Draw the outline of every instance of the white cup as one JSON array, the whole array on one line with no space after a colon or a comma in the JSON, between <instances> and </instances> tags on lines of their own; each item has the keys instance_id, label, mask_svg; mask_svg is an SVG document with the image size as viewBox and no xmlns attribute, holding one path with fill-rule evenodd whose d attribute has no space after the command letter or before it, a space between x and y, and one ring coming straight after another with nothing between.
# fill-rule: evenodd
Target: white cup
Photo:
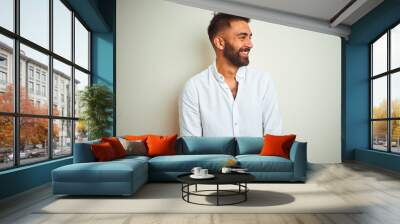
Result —
<instances>
[{"instance_id":1,"label":"white cup","mask_svg":"<svg viewBox=\"0 0 400 224\"><path fill-rule=\"evenodd\" d=\"M227 167L222 167L222 168L221 172L224 173L229 173L233 170L231 168Z\"/></svg>"},{"instance_id":2,"label":"white cup","mask_svg":"<svg viewBox=\"0 0 400 224\"><path fill-rule=\"evenodd\" d=\"M202 170L202 167L196 167L192 168L191 172L195 175L199 176L200 175L201 175L200 171Z\"/></svg>"},{"instance_id":3,"label":"white cup","mask_svg":"<svg viewBox=\"0 0 400 224\"><path fill-rule=\"evenodd\" d=\"M200 176L207 176L208 174L208 169L201 169L200 172Z\"/></svg>"}]
</instances>

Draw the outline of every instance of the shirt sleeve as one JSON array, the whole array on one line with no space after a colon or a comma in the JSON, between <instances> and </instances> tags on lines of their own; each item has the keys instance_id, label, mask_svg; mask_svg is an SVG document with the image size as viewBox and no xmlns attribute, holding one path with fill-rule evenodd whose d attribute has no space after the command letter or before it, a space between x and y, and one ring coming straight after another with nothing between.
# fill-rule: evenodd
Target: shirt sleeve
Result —
<instances>
[{"instance_id":1,"label":"shirt sleeve","mask_svg":"<svg viewBox=\"0 0 400 224\"><path fill-rule=\"evenodd\" d=\"M181 94L179 105L179 118L180 132L180 136L202 136L202 131L200 115L199 105L197 93L195 87L190 79L185 85Z\"/></svg>"},{"instance_id":2,"label":"shirt sleeve","mask_svg":"<svg viewBox=\"0 0 400 224\"><path fill-rule=\"evenodd\" d=\"M282 135L282 118L279 109L276 91L275 92L275 87L273 81L269 76L266 81L266 84L267 88L263 96L262 105L262 109L263 131L263 135L269 134L276 135Z\"/></svg>"}]
</instances>

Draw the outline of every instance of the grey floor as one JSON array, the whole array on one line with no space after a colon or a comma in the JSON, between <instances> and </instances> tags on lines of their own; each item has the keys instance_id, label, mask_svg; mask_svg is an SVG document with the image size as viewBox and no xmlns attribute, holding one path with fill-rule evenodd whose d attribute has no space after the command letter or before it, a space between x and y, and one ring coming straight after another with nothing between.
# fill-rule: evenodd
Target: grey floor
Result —
<instances>
[{"instance_id":1,"label":"grey floor","mask_svg":"<svg viewBox=\"0 0 400 224\"><path fill-rule=\"evenodd\" d=\"M0 202L0 223L23 223L36 224L40 223L44 224L57 223L82 223L87 224L91 223L124 224L132 223L145 224L153 224L160 223L164 224L193 223L205 224L210 223L214 224L225 223L233 224L244 223L248 224L259 223L369 223L400 223L400 174L391 172L357 163L343 163L345 164L325 165L312 165L308 175L308 182L318 184L333 192L348 202L363 202L369 206L364 207L361 213L351 214L237 214L117 214L39 214L33 213L37 208L56 199L51 193L50 185L42 186L33 190L18 195Z\"/></svg>"}]
</instances>

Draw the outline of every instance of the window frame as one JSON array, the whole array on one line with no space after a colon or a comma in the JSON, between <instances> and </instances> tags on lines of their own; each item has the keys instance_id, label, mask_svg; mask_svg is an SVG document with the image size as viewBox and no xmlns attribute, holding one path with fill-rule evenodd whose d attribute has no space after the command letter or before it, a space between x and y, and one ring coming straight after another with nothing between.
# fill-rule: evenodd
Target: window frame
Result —
<instances>
[{"instance_id":1,"label":"window frame","mask_svg":"<svg viewBox=\"0 0 400 224\"><path fill-rule=\"evenodd\" d=\"M397 26L400 26L400 21L397 21L380 34L374 39L368 43L369 53L369 72L368 70L369 78L369 148L370 150L382 152L394 154L400 154L400 152L392 152L392 121L400 121L400 117L393 117L392 114L391 83L392 75L394 75L400 71L400 67L391 69L391 30ZM387 104L386 106L387 114L386 118L373 118L373 82L374 80L382 77L386 77L387 94ZM373 72L373 44L386 34L387 36L387 53L387 64L386 71L382 73L374 75ZM373 139L373 125L372 125L374 121L386 121L387 130L386 133L387 136L386 141L386 151L374 148Z\"/></svg>"},{"instance_id":2,"label":"window frame","mask_svg":"<svg viewBox=\"0 0 400 224\"><path fill-rule=\"evenodd\" d=\"M14 0L13 3L14 16L13 21L14 30L12 31L0 26L0 34L13 40L13 61L11 74L14 80L14 99L13 112L6 112L0 111L0 115L5 117L10 116L13 120L13 153L14 157L13 166L10 167L0 168L0 172L25 166L41 163L52 160L56 160L68 157L73 156L75 139L75 129L76 123L80 118L75 116L75 108L71 107L72 113L68 116L59 116L53 115L53 98L54 94L53 83L53 59L63 63L71 67L71 74L72 84L71 91L72 95L71 104L74 105L75 101L75 69L76 69L88 75L89 81L88 86L92 86L92 78L91 43L92 31L79 15L65 0L59 0L67 9L71 11L71 16L70 20L71 24L71 59L68 59L54 52L53 45L54 41L53 36L54 29L53 28L54 19L53 14L53 0L48 0L49 4L49 45L48 49L27 39L20 35L20 0ZM48 97L48 107L50 111L45 115L21 113L20 108L20 43L48 56L49 57L47 84L45 88L45 93ZM36 162L21 164L20 153L20 119L25 117L30 118L43 118L47 119L48 125L47 147L48 153L47 158ZM53 121L62 120L71 121L71 153L67 155L57 156L52 155L54 151L53 142ZM75 18L81 23L88 32L88 70L75 63ZM35 87L36 79L36 70L33 70L33 81ZM30 73L26 74L27 79L26 81L30 80ZM41 76L39 76L39 83L41 83Z\"/></svg>"}]
</instances>

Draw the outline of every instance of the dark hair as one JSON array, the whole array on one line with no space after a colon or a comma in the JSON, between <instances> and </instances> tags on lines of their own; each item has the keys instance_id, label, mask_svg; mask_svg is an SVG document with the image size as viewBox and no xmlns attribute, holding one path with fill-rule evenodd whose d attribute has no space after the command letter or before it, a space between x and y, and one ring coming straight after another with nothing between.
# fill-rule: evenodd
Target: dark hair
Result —
<instances>
[{"instance_id":1,"label":"dark hair","mask_svg":"<svg viewBox=\"0 0 400 224\"><path fill-rule=\"evenodd\" d=\"M249 18L233 15L222 13L216 13L210 22L209 26L208 27L208 35L212 45L214 45L213 40L214 37L222 30L230 27L230 22L239 20L244 21L248 23L250 22L250 19Z\"/></svg>"}]
</instances>

